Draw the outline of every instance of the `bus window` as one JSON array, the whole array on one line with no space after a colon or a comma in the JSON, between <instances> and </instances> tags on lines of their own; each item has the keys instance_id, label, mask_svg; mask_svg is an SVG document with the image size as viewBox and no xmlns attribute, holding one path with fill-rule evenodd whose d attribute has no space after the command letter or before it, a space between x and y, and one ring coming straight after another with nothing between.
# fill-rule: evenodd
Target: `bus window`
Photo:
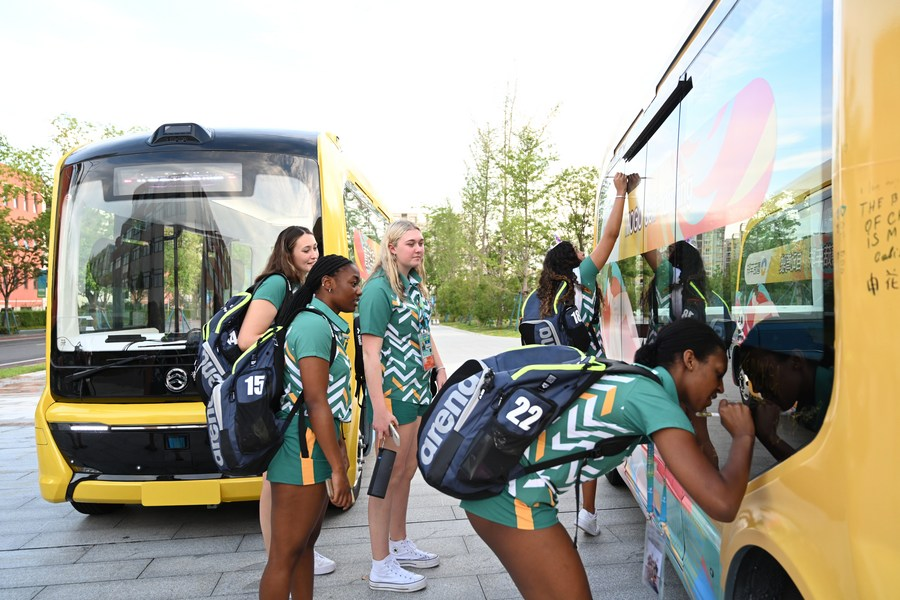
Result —
<instances>
[{"instance_id":1,"label":"bus window","mask_svg":"<svg viewBox=\"0 0 900 600\"><path fill-rule=\"evenodd\" d=\"M377 209L372 201L360 187L351 182L346 182L344 189L344 207L347 223L347 240L349 251L349 258L354 261L359 269L364 280L374 271L378 257L378 247L389 222L387 218Z\"/></svg>"},{"instance_id":2,"label":"bus window","mask_svg":"<svg viewBox=\"0 0 900 600\"><path fill-rule=\"evenodd\" d=\"M163 125L154 135L121 138L82 148L65 157L56 174L57 194L51 215L51 271L48 275L48 382L35 413L41 495L53 502L70 501L79 513L106 513L122 504L167 505L205 505L259 498L259 477L221 477L211 453L204 406L191 378L204 324L229 297L250 286L263 270L279 232L292 224L312 228L322 247L340 248L347 239L378 240L385 228L387 211L360 187L350 186L347 194L330 183L364 179L335 148L334 136L302 132L206 130L195 124ZM342 425L350 466L348 474L357 493L360 488L367 427L356 403L350 421ZM166 137L168 129L177 129L178 135Z\"/></svg>"}]
</instances>

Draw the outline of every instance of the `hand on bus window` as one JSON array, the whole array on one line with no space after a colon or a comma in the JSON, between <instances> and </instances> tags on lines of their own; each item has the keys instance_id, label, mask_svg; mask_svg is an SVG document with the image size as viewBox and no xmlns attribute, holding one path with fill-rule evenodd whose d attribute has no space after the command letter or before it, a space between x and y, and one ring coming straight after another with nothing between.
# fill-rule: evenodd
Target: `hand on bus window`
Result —
<instances>
[{"instance_id":1,"label":"hand on bus window","mask_svg":"<svg viewBox=\"0 0 900 600\"><path fill-rule=\"evenodd\" d=\"M627 175L627 185L625 193L629 193L635 189L639 184L641 180L641 176L637 173L634 173Z\"/></svg>"}]
</instances>

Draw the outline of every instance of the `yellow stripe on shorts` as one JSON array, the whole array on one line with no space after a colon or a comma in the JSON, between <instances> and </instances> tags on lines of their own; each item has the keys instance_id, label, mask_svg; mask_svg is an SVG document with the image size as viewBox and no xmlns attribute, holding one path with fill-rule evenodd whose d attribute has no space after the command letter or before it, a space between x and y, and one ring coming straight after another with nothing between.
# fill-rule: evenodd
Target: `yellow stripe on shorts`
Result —
<instances>
[{"instance_id":1,"label":"yellow stripe on shorts","mask_svg":"<svg viewBox=\"0 0 900 600\"><path fill-rule=\"evenodd\" d=\"M519 499L514 497L514 502L516 517L516 528L520 530L534 530L534 522L532 512L530 507Z\"/></svg>"},{"instance_id":2,"label":"yellow stripe on shorts","mask_svg":"<svg viewBox=\"0 0 900 600\"><path fill-rule=\"evenodd\" d=\"M301 473L301 480L304 485L315 483L314 462L312 458L312 454L316 441L316 437L315 433L311 427L306 427L306 444L310 457L306 458L300 457Z\"/></svg>"}]
</instances>

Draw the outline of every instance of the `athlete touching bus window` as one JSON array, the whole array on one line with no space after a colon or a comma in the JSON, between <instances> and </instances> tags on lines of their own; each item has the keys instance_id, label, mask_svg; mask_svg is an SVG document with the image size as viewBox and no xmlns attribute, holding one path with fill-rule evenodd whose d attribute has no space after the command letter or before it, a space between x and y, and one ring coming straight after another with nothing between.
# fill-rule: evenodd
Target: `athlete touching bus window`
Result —
<instances>
[{"instance_id":1,"label":"athlete touching bus window","mask_svg":"<svg viewBox=\"0 0 900 600\"><path fill-rule=\"evenodd\" d=\"M544 259L538 287L525 301L522 311L522 318L537 319L552 316L565 305L574 305L582 323L587 324L589 334L587 352L597 356L604 356L599 329L595 327L600 307L597 291L597 276L606 263L616 243L621 227L626 197L640 184L640 175L616 173L613 179L616 194L606 223L595 247L587 256L568 241L560 241L549 250ZM583 505L577 517L577 526L594 537L600 533L595 502L597 487L596 479L584 483Z\"/></svg>"},{"instance_id":2,"label":"athlete touching bus window","mask_svg":"<svg viewBox=\"0 0 900 600\"><path fill-rule=\"evenodd\" d=\"M754 437L753 421L747 406L720 401L718 408L722 422L733 438L729 456L721 471L713 468L700 450L687 415L706 409L724 389L723 378L728 367L724 343L709 326L691 319L683 319L661 328L656 339L638 350L636 361L651 369L662 381L662 386L645 377L622 377L620 381L594 384L587 392L599 396L596 403L575 402L547 427L545 440L564 434L573 424L582 440L592 443L625 432L650 436L667 465L699 507L716 520L730 521L735 518L747 485ZM591 593L584 567L566 529L558 521L558 494L574 486L570 463L515 479L499 496L460 503L475 530L501 560L524 598L591 598ZM598 475L608 472L625 458L629 451L589 461L590 471ZM533 460L538 451L542 460L554 459L539 439L526 451L525 460ZM596 407L591 414L584 413L586 405Z\"/></svg>"}]
</instances>

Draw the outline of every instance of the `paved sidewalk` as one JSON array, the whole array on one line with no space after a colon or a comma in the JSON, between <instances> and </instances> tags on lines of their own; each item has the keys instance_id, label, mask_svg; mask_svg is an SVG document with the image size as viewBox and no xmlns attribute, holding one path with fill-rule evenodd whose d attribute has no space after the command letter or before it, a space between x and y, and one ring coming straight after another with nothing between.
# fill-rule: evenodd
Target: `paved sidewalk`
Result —
<instances>
[{"instance_id":1,"label":"paved sidewalk","mask_svg":"<svg viewBox=\"0 0 900 600\"><path fill-rule=\"evenodd\" d=\"M141 600L209 598L232 600L256 598L259 579L265 564L256 503L226 504L212 510L202 507L125 507L114 514L90 517L77 513L67 504L49 504L41 498L38 490L34 444L33 411L44 382L41 372L0 381L0 600L105 599L137 598ZM421 571L429 577L429 587L410 596L421 599L500 599L520 597L498 559L474 533L457 501L433 490L417 475L413 482L409 510L409 535L423 548L441 554L441 566ZM611 599L646 599L655 597L639 582L645 520L627 490L612 487L603 479L599 485L601 535L593 539L579 533L579 548L595 597ZM394 593L370 591L367 580L370 562L366 496L364 491L356 506L347 512L328 511L317 549L337 562L336 573L315 578L317 599L396 599ZM488 355L517 344L517 339L480 336L440 326L434 334L448 368L454 368L477 347L479 355ZM575 516L575 493L561 497L561 520L572 533ZM667 564L667 599L688 598L674 573ZM367 488L374 460L369 459L364 472L363 491Z\"/></svg>"},{"instance_id":2,"label":"paved sidewalk","mask_svg":"<svg viewBox=\"0 0 900 600\"><path fill-rule=\"evenodd\" d=\"M0 425L34 425L34 412L41 393L45 384L45 371L40 371L8 378L0 379Z\"/></svg>"}]
</instances>

